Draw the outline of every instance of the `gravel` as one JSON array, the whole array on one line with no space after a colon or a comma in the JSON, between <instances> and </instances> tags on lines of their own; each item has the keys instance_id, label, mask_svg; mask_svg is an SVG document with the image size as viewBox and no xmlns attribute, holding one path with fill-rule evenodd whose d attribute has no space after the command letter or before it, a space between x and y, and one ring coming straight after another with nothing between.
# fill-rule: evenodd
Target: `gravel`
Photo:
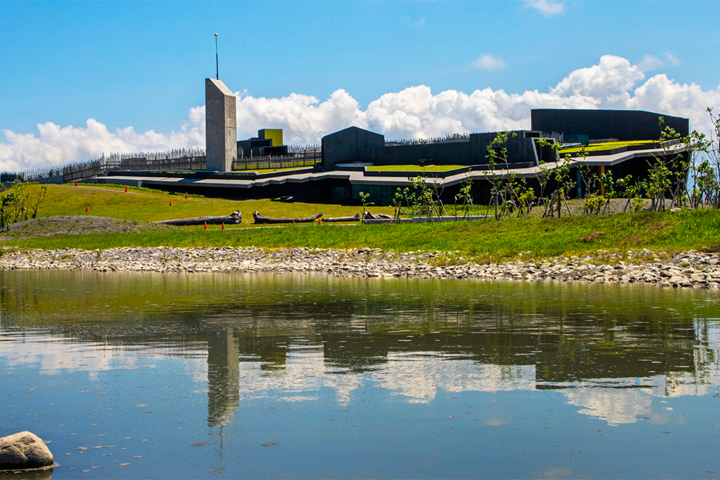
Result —
<instances>
[{"instance_id":1,"label":"gravel","mask_svg":"<svg viewBox=\"0 0 720 480\"><path fill-rule=\"evenodd\" d=\"M691 251L672 255L666 252L645 250L620 253L599 252L593 255L577 257L559 257L550 259L481 264L465 261L459 252L390 252L367 248L346 250L301 248L270 250L252 247L188 248L157 247L152 248L123 247L96 251L66 248L61 250L29 250L4 253L0 258L0 269L87 270L106 272L129 271L172 273L179 272L290 272L323 273L345 277L391 277L496 280L578 282L605 283L647 283L665 287L708 288L720 288L720 254Z\"/></svg>"}]
</instances>

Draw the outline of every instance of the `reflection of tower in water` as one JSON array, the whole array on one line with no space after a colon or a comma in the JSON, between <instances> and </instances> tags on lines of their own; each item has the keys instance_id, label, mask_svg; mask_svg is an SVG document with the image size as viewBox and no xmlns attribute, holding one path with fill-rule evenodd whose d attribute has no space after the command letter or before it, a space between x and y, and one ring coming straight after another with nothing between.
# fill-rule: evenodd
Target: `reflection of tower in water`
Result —
<instances>
[{"instance_id":1,"label":"reflection of tower in water","mask_svg":"<svg viewBox=\"0 0 720 480\"><path fill-rule=\"evenodd\" d=\"M208 426L212 427L225 425L235 409L239 407L239 339L235 337L232 329L210 331L208 335Z\"/></svg>"}]
</instances>

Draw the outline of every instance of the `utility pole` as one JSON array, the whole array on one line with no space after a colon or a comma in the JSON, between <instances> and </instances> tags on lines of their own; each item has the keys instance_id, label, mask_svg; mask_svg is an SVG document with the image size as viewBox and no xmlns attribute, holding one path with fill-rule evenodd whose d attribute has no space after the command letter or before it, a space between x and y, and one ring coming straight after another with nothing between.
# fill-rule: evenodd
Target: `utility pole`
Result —
<instances>
[{"instance_id":1,"label":"utility pole","mask_svg":"<svg viewBox=\"0 0 720 480\"><path fill-rule=\"evenodd\" d=\"M216 53L216 79L219 80L219 69L218 50L218 35L219 34L215 33Z\"/></svg>"}]
</instances>

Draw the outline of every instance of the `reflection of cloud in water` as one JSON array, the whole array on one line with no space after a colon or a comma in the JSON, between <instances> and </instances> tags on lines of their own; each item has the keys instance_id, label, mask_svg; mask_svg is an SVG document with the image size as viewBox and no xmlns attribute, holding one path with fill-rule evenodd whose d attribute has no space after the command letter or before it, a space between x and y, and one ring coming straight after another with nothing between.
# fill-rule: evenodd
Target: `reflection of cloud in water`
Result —
<instances>
[{"instance_id":1,"label":"reflection of cloud in water","mask_svg":"<svg viewBox=\"0 0 720 480\"><path fill-rule=\"evenodd\" d=\"M318 396L311 394L325 388L334 390L338 403L345 406L351 402L354 392L370 382L411 403L426 403L432 401L440 391L455 393L525 390L536 390L535 365L512 366L492 365L435 353L411 353L389 352L386 363L364 373L347 373L327 364L322 351L305 352L289 351L283 369L263 370L261 362L240 362L241 398L258 398L272 396L289 402L317 401ZM642 378L601 379L576 383L546 385L560 388L570 405L580 407L578 412L614 425L636 423L639 417L644 417L655 423L664 423L670 420L662 407L653 404L653 398L689 395L704 395L720 384L717 371L709 377L706 369L701 379L685 372ZM504 418L491 418L484 422L492 427L507 424Z\"/></svg>"},{"instance_id":2,"label":"reflection of cloud in water","mask_svg":"<svg viewBox=\"0 0 720 480\"><path fill-rule=\"evenodd\" d=\"M568 468L560 467L552 467L550 469L540 473L539 478L544 479L570 478L574 476L572 471Z\"/></svg>"},{"instance_id":3,"label":"reflection of cloud in water","mask_svg":"<svg viewBox=\"0 0 720 480\"><path fill-rule=\"evenodd\" d=\"M21 347L14 343L11 348L5 351L0 342L0 352L7 362L8 367L39 365L40 373L47 375L58 375L62 370L82 371L89 372L91 379L97 380L97 372L115 369L128 369L137 368L137 356L124 355L117 346L107 347L103 345L89 345L85 343L78 343L53 336L50 342L47 336L38 339L26 338ZM160 358L161 356L148 355L144 358Z\"/></svg>"},{"instance_id":4,"label":"reflection of cloud in water","mask_svg":"<svg viewBox=\"0 0 720 480\"><path fill-rule=\"evenodd\" d=\"M716 366L712 369L708 369L703 371L696 375L685 372L672 372L664 376L659 376L663 383L652 389L653 395L660 396L674 397L687 396L700 396L712 393L717 393L720 382L720 373Z\"/></svg>"},{"instance_id":5,"label":"reflection of cloud in water","mask_svg":"<svg viewBox=\"0 0 720 480\"><path fill-rule=\"evenodd\" d=\"M535 365L505 366L482 364L472 360L447 360L440 356L397 353L389 353L388 358L388 366L373 373L370 377L381 386L409 399L412 403L423 403L434 399L438 390L457 393L470 391L481 392L519 390L535 390Z\"/></svg>"},{"instance_id":6,"label":"reflection of cloud in water","mask_svg":"<svg viewBox=\"0 0 720 480\"><path fill-rule=\"evenodd\" d=\"M501 426L506 425L511 423L511 419L507 418L489 418L481 422L485 425L490 426Z\"/></svg>"},{"instance_id":7,"label":"reflection of cloud in water","mask_svg":"<svg viewBox=\"0 0 720 480\"><path fill-rule=\"evenodd\" d=\"M652 396L637 389L624 389L596 387L594 388L584 388L568 390L563 392L567 398L569 404L580 407L579 413L605 421L611 426L616 426L622 424L636 423L638 416L649 415L652 409Z\"/></svg>"},{"instance_id":8,"label":"reflection of cloud in water","mask_svg":"<svg viewBox=\"0 0 720 480\"><path fill-rule=\"evenodd\" d=\"M207 362L195 361L191 361L189 362L184 362L182 367L185 374L189 375L193 382L198 383L203 383L207 381L208 375L208 366Z\"/></svg>"},{"instance_id":9,"label":"reflection of cloud in water","mask_svg":"<svg viewBox=\"0 0 720 480\"><path fill-rule=\"evenodd\" d=\"M284 369L271 371L262 370L260 362L242 362L240 366L241 387L241 398L255 398L268 392L283 393L287 394L286 400L323 388L330 388L335 391L337 400L342 406L350 403L354 390L361 388L365 382L374 382L380 387L389 390L413 403L424 403L434 399L439 389L450 392L516 390L533 390L535 386L535 366L508 366L486 365L470 360L458 360L448 361L441 356L415 355L392 353L388 355L389 362L381 368L364 374L344 373L328 366L321 352L305 353L288 353Z\"/></svg>"},{"instance_id":10,"label":"reflection of cloud in water","mask_svg":"<svg viewBox=\"0 0 720 480\"><path fill-rule=\"evenodd\" d=\"M281 401L290 402L314 402L319 400L319 396L288 396L280 399Z\"/></svg>"},{"instance_id":11,"label":"reflection of cloud in water","mask_svg":"<svg viewBox=\"0 0 720 480\"><path fill-rule=\"evenodd\" d=\"M339 367L328 361L322 348L293 348L290 344L281 368L270 368L257 357L247 357L239 362L239 399L269 397L289 402L318 402L320 390L331 390L340 405L350 404L356 391L370 385L388 390L408 403L428 403L443 391L453 393L534 390L538 387L534 365L515 366L483 364L475 360L434 352L388 352L384 362L362 372L358 372ZM720 328L709 328L697 333L698 343L708 348L695 348L692 360L695 372L670 372L643 378L617 378L588 380L563 384L540 384L548 388L558 388L567 399L568 404L578 407L578 413L615 425L635 423L640 418L660 424L670 421L670 414L655 398L706 395L716 393L720 384L720 372L717 347L720 343ZM61 336L28 336L4 345L0 341L0 354L8 367L39 365L41 374L56 375L65 371L86 372L94 381L99 371L137 369L140 359L159 359L175 354L166 348L129 348L119 345L79 343ZM200 349L183 351L181 355L190 361L183 361L181 369L197 383L205 383L208 378L208 363L192 360L202 358L204 351ZM488 425L503 425L504 418L486 419ZM235 354L227 357L228 362L239 357Z\"/></svg>"},{"instance_id":12,"label":"reflection of cloud in water","mask_svg":"<svg viewBox=\"0 0 720 480\"><path fill-rule=\"evenodd\" d=\"M638 422L638 417L645 417L653 423L662 424L670 420L664 410L673 410L653 403L654 398L690 396L702 396L716 391L720 380L717 376L717 372L709 377L705 371L701 378L685 372L664 374L642 379L608 379L603 381L583 382L570 389L562 391L570 405L581 407L580 413L601 419L613 426Z\"/></svg>"},{"instance_id":13,"label":"reflection of cloud in water","mask_svg":"<svg viewBox=\"0 0 720 480\"><path fill-rule=\"evenodd\" d=\"M261 362L240 362L240 398L255 398L268 392L273 392L283 400L296 401L298 397L307 397L314 401L316 397L305 395L309 392L317 391L323 388L334 389L338 403L346 406L351 400L353 391L362 386L363 379L360 375L339 373L326 365L322 352L306 352L288 352L283 370L263 370Z\"/></svg>"}]
</instances>

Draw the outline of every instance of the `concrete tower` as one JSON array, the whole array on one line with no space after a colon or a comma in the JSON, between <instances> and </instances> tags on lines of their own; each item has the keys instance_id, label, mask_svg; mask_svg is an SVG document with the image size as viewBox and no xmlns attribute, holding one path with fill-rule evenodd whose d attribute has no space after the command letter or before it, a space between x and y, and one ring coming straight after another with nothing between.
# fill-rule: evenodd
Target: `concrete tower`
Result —
<instances>
[{"instance_id":1,"label":"concrete tower","mask_svg":"<svg viewBox=\"0 0 720 480\"><path fill-rule=\"evenodd\" d=\"M215 79L207 78L205 83L206 103L206 153L207 159L206 170L211 171L231 171L233 161L237 156L236 98L223 82Z\"/></svg>"}]
</instances>

